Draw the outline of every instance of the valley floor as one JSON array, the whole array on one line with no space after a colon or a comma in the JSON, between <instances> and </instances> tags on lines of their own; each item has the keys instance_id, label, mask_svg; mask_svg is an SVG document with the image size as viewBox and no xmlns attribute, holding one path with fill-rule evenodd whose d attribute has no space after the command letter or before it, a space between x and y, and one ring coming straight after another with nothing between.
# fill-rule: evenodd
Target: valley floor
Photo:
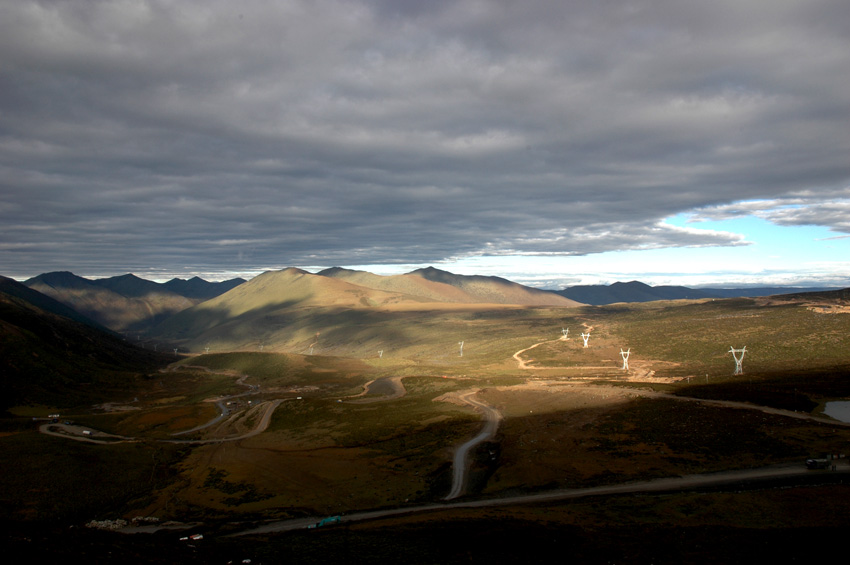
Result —
<instances>
[{"instance_id":1,"label":"valley floor","mask_svg":"<svg viewBox=\"0 0 850 565\"><path fill-rule=\"evenodd\" d=\"M615 538L630 528L651 535L686 535L705 545L704 527L734 540L743 531L755 539L777 540L766 531L804 538L810 525L850 527L846 520L831 521L818 510L845 493L850 467L846 459L834 458L826 470L807 471L806 458L850 453L850 426L822 414L824 402L850 397L850 367L836 349L850 345L847 319L802 307L745 301L728 304L706 303L625 307L583 311L527 310L475 311L419 320L425 328L407 333L409 358L376 343L349 338L344 347L373 349L381 354L361 358L259 351L232 351L185 357L160 374L146 376L138 397L110 398L111 402L39 425L41 435L22 430L0 439L18 463L0 462L7 519L48 517L79 525L93 518L157 517L163 525L134 529L171 542L188 533L204 533L208 547L250 548L255 557L317 562L324 541L340 555L354 545L370 557L361 540L383 540L390 554L410 556L409 562L459 562L479 553L446 526L475 535L514 558L522 554L491 533L516 530L544 545L542 534L574 544L566 553L587 562L625 561L593 540L598 531ZM732 375L733 361L711 330L748 351L744 375ZM459 550L443 554L423 541L426 531L438 532ZM650 544L621 538L621 546L660 563ZM184 541L174 555L210 557L200 544L190 553ZM685 562L702 562L683 544L673 544ZM796 357L815 332L820 337L807 358ZM397 546L394 536L420 551L417 556ZM571 339L556 333L561 324L574 327ZM315 346L335 347L325 332ZM55 503L57 494L68 493L65 508ZM276 548L264 554L254 543ZM103 477L103 487L85 478ZM466 350L456 351L463 335Z\"/></svg>"}]
</instances>

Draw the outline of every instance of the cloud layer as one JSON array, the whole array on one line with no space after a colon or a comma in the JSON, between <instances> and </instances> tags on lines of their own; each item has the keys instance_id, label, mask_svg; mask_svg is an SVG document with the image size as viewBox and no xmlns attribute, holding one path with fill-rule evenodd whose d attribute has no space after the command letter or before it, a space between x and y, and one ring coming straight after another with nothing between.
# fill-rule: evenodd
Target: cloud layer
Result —
<instances>
[{"instance_id":1,"label":"cloud layer","mask_svg":"<svg viewBox=\"0 0 850 565\"><path fill-rule=\"evenodd\" d=\"M850 10L842 0L680 2L660 0L646 2L344 1L22 1L0 3L0 261L13 277L69 267L82 274L133 272L212 273L290 265L420 263L480 254L586 254L621 249L747 244L740 235L668 225L662 219L698 209L703 216L753 212L778 223L827 225L841 235L850 231L850 127Z\"/></svg>"}]
</instances>

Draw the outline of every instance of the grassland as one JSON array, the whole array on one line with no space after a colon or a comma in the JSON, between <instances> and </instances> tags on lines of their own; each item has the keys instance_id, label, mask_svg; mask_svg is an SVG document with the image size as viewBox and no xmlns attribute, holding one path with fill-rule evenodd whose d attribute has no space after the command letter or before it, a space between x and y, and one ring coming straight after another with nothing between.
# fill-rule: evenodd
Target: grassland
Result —
<instances>
[{"instance_id":1,"label":"grassland","mask_svg":"<svg viewBox=\"0 0 850 565\"><path fill-rule=\"evenodd\" d=\"M47 523L81 524L99 515L122 513L128 506L143 505L151 499L151 493L174 480L176 476L176 465L186 453L180 446L148 442L99 446L70 441L44 435L28 430L0 437L5 456L0 459L0 490L3 502L0 506L0 521L22 520Z\"/></svg>"},{"instance_id":2,"label":"grassland","mask_svg":"<svg viewBox=\"0 0 850 565\"><path fill-rule=\"evenodd\" d=\"M0 497L11 502L9 518L37 520L154 515L163 519L225 521L332 515L363 509L412 505L438 500L450 490L452 449L480 430L480 415L454 400L462 391L477 390L477 397L498 409L504 417L496 441L479 446L473 458L467 494L485 498L802 461L812 455L849 452L850 428L820 417L824 402L850 397L850 315L825 314L805 302L785 303L737 299L577 308L460 308L444 311L320 315L302 327L305 338L322 328L313 356L295 352L229 351L183 358L168 370L148 377L136 395L111 399L133 410L81 410L73 417L91 427L144 440L133 444L93 446L36 435L20 421L6 422L0 444L13 460L34 460L26 475L7 469ZM409 562L451 561L460 555L426 547L424 531L438 531L449 540L460 539L451 528L476 536L518 528L535 539L533 523L562 543L579 543L576 555L593 563L594 533L614 536L641 557L651 557L651 550L615 532L626 523L649 535L687 536L707 545L707 530L730 534L759 531L758 540L781 539L782 532L802 535L805 526L798 516L815 517L814 501L827 501L846 486L820 486L811 500L794 492L725 492L618 498L604 511L588 503L449 513L442 517L399 519L386 526L389 535L367 525L312 536L286 534L287 544L269 542L267 558L286 556L301 547L307 563L320 538L340 551L382 538L387 553L401 551L391 536L422 551ZM250 406L283 399L263 433L234 441L180 445L158 442L212 419L217 412L214 401L229 398L239 401L233 416L217 426L187 436L199 442L255 425L260 413ZM52 469L66 467L78 475L88 460L107 475L134 469L95 496L75 482L42 490L31 478L40 474L38 461ZM391 398L385 385L359 397L367 382L401 376L405 394ZM747 346L743 375L735 375L729 348ZM58 487L70 489L61 507L45 503ZM631 371L622 371L619 350L631 349ZM672 542L679 556L694 558L685 543ZM613 549L599 554L599 562L623 557ZM561 327L569 327L571 340L561 340ZM587 349L577 335L591 332ZM822 520L824 529L847 522ZM45 470L48 484L60 480ZM462 358L456 344L465 341Z\"/></svg>"}]
</instances>

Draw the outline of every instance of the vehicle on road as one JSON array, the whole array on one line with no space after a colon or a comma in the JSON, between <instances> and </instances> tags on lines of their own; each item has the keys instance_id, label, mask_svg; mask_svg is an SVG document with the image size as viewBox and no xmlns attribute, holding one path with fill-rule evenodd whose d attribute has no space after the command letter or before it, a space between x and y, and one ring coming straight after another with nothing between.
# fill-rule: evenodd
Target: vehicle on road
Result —
<instances>
[{"instance_id":1,"label":"vehicle on road","mask_svg":"<svg viewBox=\"0 0 850 565\"><path fill-rule=\"evenodd\" d=\"M818 469L828 469L831 463L829 459L823 458L811 458L806 460L806 465L807 469L815 470Z\"/></svg>"},{"instance_id":2,"label":"vehicle on road","mask_svg":"<svg viewBox=\"0 0 850 565\"><path fill-rule=\"evenodd\" d=\"M338 515L336 516L328 517L320 521L313 525L308 526L308 529L312 529L338 523L341 521L341 517Z\"/></svg>"}]
</instances>

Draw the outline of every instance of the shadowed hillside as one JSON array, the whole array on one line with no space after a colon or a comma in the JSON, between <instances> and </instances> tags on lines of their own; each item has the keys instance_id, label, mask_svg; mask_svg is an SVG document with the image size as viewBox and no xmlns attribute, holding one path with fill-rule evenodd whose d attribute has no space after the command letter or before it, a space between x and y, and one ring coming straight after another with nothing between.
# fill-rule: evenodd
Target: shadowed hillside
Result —
<instances>
[{"instance_id":1,"label":"shadowed hillside","mask_svg":"<svg viewBox=\"0 0 850 565\"><path fill-rule=\"evenodd\" d=\"M161 286L175 293L190 299L206 300L222 294L245 282L245 279L237 278L219 282L209 282L197 276L187 280L176 278L170 280Z\"/></svg>"},{"instance_id":2,"label":"shadowed hillside","mask_svg":"<svg viewBox=\"0 0 850 565\"><path fill-rule=\"evenodd\" d=\"M618 282L608 285L584 285L569 287L556 293L560 295L591 305L600 305L623 302L646 302L660 300L694 299L709 298L717 296L705 291L678 286L660 286L654 287L638 281L625 282Z\"/></svg>"},{"instance_id":3,"label":"shadowed hillside","mask_svg":"<svg viewBox=\"0 0 850 565\"><path fill-rule=\"evenodd\" d=\"M129 274L103 279L89 280L69 272L54 272L43 274L28 280L24 284L63 303L112 330L121 332L143 331L178 312L237 285L241 279L219 283L207 283L200 279L180 282L176 279L164 285Z\"/></svg>"},{"instance_id":4,"label":"shadowed hillside","mask_svg":"<svg viewBox=\"0 0 850 565\"><path fill-rule=\"evenodd\" d=\"M105 332L109 332L110 330L72 308L61 302L12 279L0 276L0 293L4 293L6 300L16 298L44 311L44 312L62 316L71 320L97 328Z\"/></svg>"},{"instance_id":5,"label":"shadowed hillside","mask_svg":"<svg viewBox=\"0 0 850 565\"><path fill-rule=\"evenodd\" d=\"M128 387L139 373L153 371L165 361L163 356L131 346L121 339L84 323L82 317L56 301L10 279L2 278L0 282L0 359L2 363L2 394L0 398L0 407L4 408L23 403L51 403L64 406L98 401Z\"/></svg>"}]
</instances>

